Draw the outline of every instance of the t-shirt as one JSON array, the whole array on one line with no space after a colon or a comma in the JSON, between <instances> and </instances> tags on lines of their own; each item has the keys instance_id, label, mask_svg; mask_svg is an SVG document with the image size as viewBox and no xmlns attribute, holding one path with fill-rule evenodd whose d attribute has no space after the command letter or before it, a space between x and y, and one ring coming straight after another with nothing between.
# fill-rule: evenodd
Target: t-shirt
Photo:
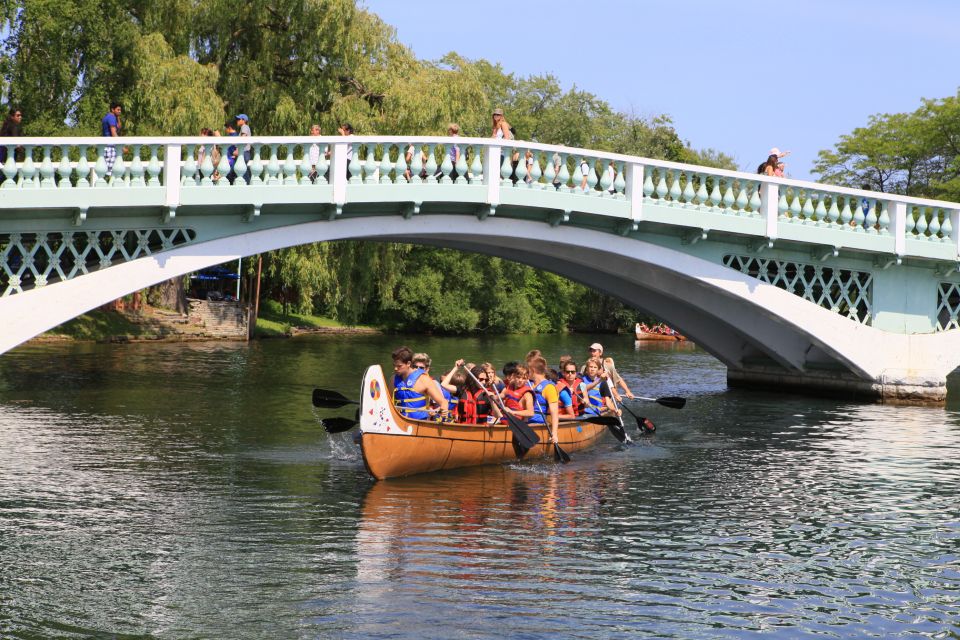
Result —
<instances>
[{"instance_id":1,"label":"t-shirt","mask_svg":"<svg viewBox=\"0 0 960 640\"><path fill-rule=\"evenodd\" d=\"M558 402L559 401L557 389L553 383L546 385L542 388L541 394L549 405L551 403Z\"/></svg>"},{"instance_id":2,"label":"t-shirt","mask_svg":"<svg viewBox=\"0 0 960 640\"><path fill-rule=\"evenodd\" d=\"M251 129L248 124L243 124L240 128L239 135L248 137L252 135ZM245 152L249 152L251 149L251 145L247 145L243 148Z\"/></svg>"},{"instance_id":3,"label":"t-shirt","mask_svg":"<svg viewBox=\"0 0 960 640\"><path fill-rule=\"evenodd\" d=\"M114 127L119 135L120 131L119 123L115 114L109 111L102 119L102 135L106 137L112 137L111 127Z\"/></svg>"},{"instance_id":4,"label":"t-shirt","mask_svg":"<svg viewBox=\"0 0 960 640\"><path fill-rule=\"evenodd\" d=\"M573 403L572 396L568 388L565 388L559 391L558 397L560 406L565 407L572 407Z\"/></svg>"}]
</instances>

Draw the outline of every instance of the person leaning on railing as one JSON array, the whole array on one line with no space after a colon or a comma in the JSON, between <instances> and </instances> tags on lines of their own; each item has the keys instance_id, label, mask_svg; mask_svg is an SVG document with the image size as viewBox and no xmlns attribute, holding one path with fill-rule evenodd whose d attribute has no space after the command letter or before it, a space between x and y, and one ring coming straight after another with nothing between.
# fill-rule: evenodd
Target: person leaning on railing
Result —
<instances>
[{"instance_id":1,"label":"person leaning on railing","mask_svg":"<svg viewBox=\"0 0 960 640\"><path fill-rule=\"evenodd\" d=\"M22 113L21 109L13 108L0 127L0 137L18 137L22 136ZM25 158L25 151L23 146L17 146L14 151L14 160L17 162L23 162ZM0 163L6 162L8 155L8 151L6 146L0 146ZM5 178L0 175L0 183Z\"/></svg>"}]
</instances>

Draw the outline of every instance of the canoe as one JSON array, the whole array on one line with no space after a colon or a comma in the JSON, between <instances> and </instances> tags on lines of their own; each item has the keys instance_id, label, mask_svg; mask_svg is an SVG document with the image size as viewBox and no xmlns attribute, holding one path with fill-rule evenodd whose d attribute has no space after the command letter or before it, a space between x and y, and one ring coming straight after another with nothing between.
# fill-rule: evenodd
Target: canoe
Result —
<instances>
[{"instance_id":1,"label":"canoe","mask_svg":"<svg viewBox=\"0 0 960 640\"><path fill-rule=\"evenodd\" d=\"M549 441L549 433L546 425L531 425L541 442L525 452L516 445L512 433L507 425L474 425L407 419L398 412L392 402L392 394L379 365L372 365L364 374L360 398L360 440L364 463L370 474L380 480L448 469L551 457L555 453ZM560 423L558 436L561 447L569 454L592 446L608 430L604 426L584 422L571 421Z\"/></svg>"},{"instance_id":2,"label":"canoe","mask_svg":"<svg viewBox=\"0 0 960 640\"><path fill-rule=\"evenodd\" d=\"M669 341L673 342L680 341L685 341L686 337L679 334L671 335L647 332L636 330L636 340L641 341Z\"/></svg>"}]
</instances>

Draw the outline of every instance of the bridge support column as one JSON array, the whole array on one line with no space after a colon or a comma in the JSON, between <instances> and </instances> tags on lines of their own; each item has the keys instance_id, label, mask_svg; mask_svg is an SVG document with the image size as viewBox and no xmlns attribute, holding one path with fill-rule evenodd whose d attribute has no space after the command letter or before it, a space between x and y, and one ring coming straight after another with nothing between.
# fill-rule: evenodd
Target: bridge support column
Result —
<instances>
[{"instance_id":1,"label":"bridge support column","mask_svg":"<svg viewBox=\"0 0 960 640\"><path fill-rule=\"evenodd\" d=\"M773 365L749 365L739 368L728 368L727 380L730 387L756 388L787 392L862 400L871 400L894 404L944 404L946 397L946 378L938 373L909 370L886 370L879 378L871 380L861 378L847 371L837 370L809 370L802 372L789 372Z\"/></svg>"}]
</instances>

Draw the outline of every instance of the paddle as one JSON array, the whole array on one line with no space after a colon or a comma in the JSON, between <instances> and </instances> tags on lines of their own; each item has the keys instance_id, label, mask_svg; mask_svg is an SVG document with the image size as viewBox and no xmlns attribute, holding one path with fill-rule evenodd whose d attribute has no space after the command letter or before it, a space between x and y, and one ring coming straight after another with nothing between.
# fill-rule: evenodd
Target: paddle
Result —
<instances>
[{"instance_id":1,"label":"paddle","mask_svg":"<svg viewBox=\"0 0 960 640\"><path fill-rule=\"evenodd\" d=\"M343 417L324 418L321 422L328 434L332 434L344 432L349 430L358 424L358 421L354 419Z\"/></svg>"},{"instance_id":2,"label":"paddle","mask_svg":"<svg viewBox=\"0 0 960 640\"><path fill-rule=\"evenodd\" d=\"M486 392L489 397L496 400L518 444L523 449L528 450L540 442L540 439L536 432L525 423L509 413L497 394L493 394L486 390L469 369L464 366L460 366L474 381L478 386ZM569 461L569 455L566 460Z\"/></svg>"},{"instance_id":3,"label":"paddle","mask_svg":"<svg viewBox=\"0 0 960 640\"><path fill-rule=\"evenodd\" d=\"M636 420L638 430L646 434L652 433L657 429L653 422L642 416L639 416L635 413L624 403L620 406L627 410L630 415Z\"/></svg>"},{"instance_id":4,"label":"paddle","mask_svg":"<svg viewBox=\"0 0 960 640\"><path fill-rule=\"evenodd\" d=\"M342 394L335 391L316 388L313 391L312 401L314 406L320 408L338 408L350 404L359 404L359 402L348 398Z\"/></svg>"},{"instance_id":5,"label":"paddle","mask_svg":"<svg viewBox=\"0 0 960 640\"><path fill-rule=\"evenodd\" d=\"M616 418L616 425L608 425L608 428L621 443L632 445L633 441L626 433L622 418L619 414ZM614 406L619 410L620 406L617 402L616 397L611 393L611 399Z\"/></svg>"},{"instance_id":6,"label":"paddle","mask_svg":"<svg viewBox=\"0 0 960 640\"><path fill-rule=\"evenodd\" d=\"M685 406L687 399L682 397L664 397L656 398L637 396L631 399L654 402L670 408L681 409Z\"/></svg>"}]
</instances>

